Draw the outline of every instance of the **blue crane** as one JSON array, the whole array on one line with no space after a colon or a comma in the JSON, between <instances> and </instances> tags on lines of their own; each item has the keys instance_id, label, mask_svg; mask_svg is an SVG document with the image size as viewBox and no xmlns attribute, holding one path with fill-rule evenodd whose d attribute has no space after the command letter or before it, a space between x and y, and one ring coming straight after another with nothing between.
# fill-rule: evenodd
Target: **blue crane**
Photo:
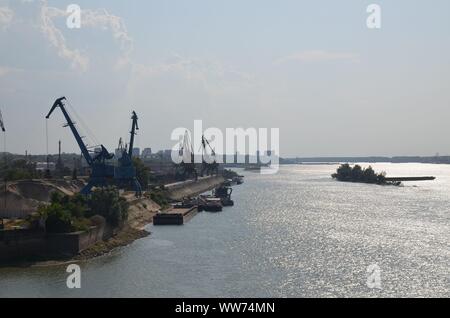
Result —
<instances>
[{"instance_id":1,"label":"blue crane","mask_svg":"<svg viewBox=\"0 0 450 318\"><path fill-rule=\"evenodd\" d=\"M119 159L119 167L115 173L115 177L119 186L124 187L132 186L135 190L137 196L141 196L142 192L141 184L139 182L136 177L136 170L133 163L133 156L134 140L136 135L137 135L136 131L139 130L138 121L138 116L134 110L132 113L132 128L130 132L130 141L128 146L123 149L122 155Z\"/></svg>"},{"instance_id":2,"label":"blue crane","mask_svg":"<svg viewBox=\"0 0 450 318\"><path fill-rule=\"evenodd\" d=\"M89 195L94 187L105 187L113 183L120 188L125 188L131 185L134 189L138 197L142 194L141 186L136 176L136 170L134 167L132 159L132 147L134 143L134 137L138 128L137 123L137 115L133 111L133 126L131 134L130 147L130 151L121 158L117 167L106 162L114 157L102 144L100 147L101 151L92 156L84 143L64 105L65 97L61 97L55 101L51 109L46 118L48 120L56 108L60 108L67 122L65 126L70 128L74 136L84 158L91 169L90 177L87 185L80 191L84 195Z\"/></svg>"}]
</instances>

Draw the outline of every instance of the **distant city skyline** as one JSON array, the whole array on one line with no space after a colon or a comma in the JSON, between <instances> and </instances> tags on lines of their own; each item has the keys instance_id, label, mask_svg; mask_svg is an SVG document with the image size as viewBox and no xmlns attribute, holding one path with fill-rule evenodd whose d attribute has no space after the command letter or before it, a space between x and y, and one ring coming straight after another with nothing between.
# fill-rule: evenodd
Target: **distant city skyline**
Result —
<instances>
[{"instance_id":1,"label":"distant city skyline","mask_svg":"<svg viewBox=\"0 0 450 318\"><path fill-rule=\"evenodd\" d=\"M202 119L206 127L229 128L280 128L280 156L285 157L383 156L429 156L450 154L450 89L450 41L449 1L437 0L432 3L423 0L375 1L304 1L290 0L278 1L260 0L211 2L204 0L168 2L164 1L72 0L0 0L0 105L7 131L7 152L45 154L47 124L49 153L57 153L58 140L62 139L64 152L80 152L69 129L61 127L64 121L60 113L46 123L44 117L57 97L65 96L82 119L75 118L89 145L96 146L101 142L113 153L120 138L128 139L131 113L134 109L139 115L140 129L135 143L138 148L169 149L176 143L170 140L171 132L178 127L192 128L194 120ZM69 29L66 24L66 7L74 2L81 7L81 29ZM366 8L372 3L381 5L382 29L368 29ZM0 137L0 150L3 151L3 141Z\"/></svg>"}]
</instances>

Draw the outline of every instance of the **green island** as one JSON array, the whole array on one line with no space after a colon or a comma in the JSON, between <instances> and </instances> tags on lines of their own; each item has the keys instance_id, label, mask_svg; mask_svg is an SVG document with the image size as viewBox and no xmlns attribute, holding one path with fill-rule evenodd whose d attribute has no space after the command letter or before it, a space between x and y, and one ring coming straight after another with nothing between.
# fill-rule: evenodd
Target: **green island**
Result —
<instances>
[{"instance_id":1,"label":"green island","mask_svg":"<svg viewBox=\"0 0 450 318\"><path fill-rule=\"evenodd\" d=\"M363 168L359 165L354 165L353 167L347 163L346 164L342 164L332 176L336 180L344 182L352 182L373 184L384 185L394 185L398 186L401 185L401 182L395 181L390 181L386 179L386 172L376 173L370 165L368 168Z\"/></svg>"}]
</instances>

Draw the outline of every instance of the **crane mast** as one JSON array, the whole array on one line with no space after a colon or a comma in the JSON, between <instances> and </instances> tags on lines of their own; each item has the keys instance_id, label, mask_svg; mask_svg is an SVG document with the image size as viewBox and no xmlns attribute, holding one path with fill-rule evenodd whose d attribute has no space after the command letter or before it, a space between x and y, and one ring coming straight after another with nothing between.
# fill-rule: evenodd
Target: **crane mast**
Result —
<instances>
[{"instance_id":1,"label":"crane mast","mask_svg":"<svg viewBox=\"0 0 450 318\"><path fill-rule=\"evenodd\" d=\"M6 131L3 118L1 110L0 111L0 127L2 131L2 132L6 132Z\"/></svg>"},{"instance_id":2,"label":"crane mast","mask_svg":"<svg viewBox=\"0 0 450 318\"><path fill-rule=\"evenodd\" d=\"M138 122L138 118L136 113L134 110L132 113L132 129L130 133L130 140L128 152L129 157L132 158L134 145L135 136L137 135L136 131L139 130Z\"/></svg>"}]
</instances>

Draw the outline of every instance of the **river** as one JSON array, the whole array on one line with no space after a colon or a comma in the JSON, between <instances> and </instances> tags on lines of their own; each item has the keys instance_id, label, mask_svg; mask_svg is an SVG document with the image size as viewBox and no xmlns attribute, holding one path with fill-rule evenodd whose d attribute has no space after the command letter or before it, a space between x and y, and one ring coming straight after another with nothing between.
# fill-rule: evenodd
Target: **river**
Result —
<instances>
[{"instance_id":1,"label":"river","mask_svg":"<svg viewBox=\"0 0 450 318\"><path fill-rule=\"evenodd\" d=\"M0 268L0 297L294 297L449 297L450 231L450 166L419 164L373 164L375 171L386 171L389 176L437 176L435 181L407 183L401 187L334 182L330 177L337 165L308 165L282 166L278 174L272 175L245 172L245 184L234 187L235 207L227 208L221 213L200 213L187 224L180 227L149 227L152 235L102 257L81 264L81 289L71 290L66 287L66 266L23 268ZM379 284L368 284L368 277L376 277Z\"/></svg>"}]
</instances>

